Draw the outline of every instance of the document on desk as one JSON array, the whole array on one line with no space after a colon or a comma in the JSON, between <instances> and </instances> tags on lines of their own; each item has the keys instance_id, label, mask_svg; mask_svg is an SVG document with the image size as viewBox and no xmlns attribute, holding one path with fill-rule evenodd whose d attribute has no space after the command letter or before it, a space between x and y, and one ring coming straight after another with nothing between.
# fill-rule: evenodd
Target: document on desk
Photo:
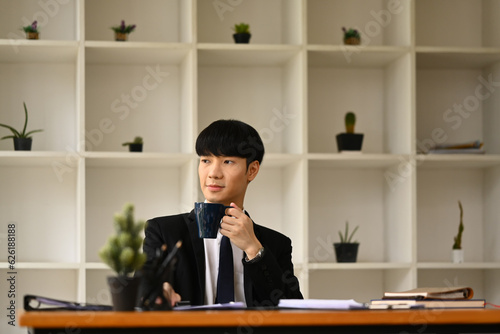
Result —
<instances>
[{"instance_id":1,"label":"document on desk","mask_svg":"<svg viewBox=\"0 0 500 334\"><path fill-rule=\"evenodd\" d=\"M353 299L345 300L341 300L333 299L329 300L325 299L281 299L278 306L280 308L310 309L337 310L360 309L364 309L368 307L365 304L357 302Z\"/></svg>"},{"instance_id":2,"label":"document on desk","mask_svg":"<svg viewBox=\"0 0 500 334\"><path fill-rule=\"evenodd\" d=\"M242 302L232 302L228 303L219 304L203 305L198 305L192 306L188 305L184 306L177 306L172 309L176 311L195 310L206 310L227 309L245 309L246 307L244 303Z\"/></svg>"}]
</instances>

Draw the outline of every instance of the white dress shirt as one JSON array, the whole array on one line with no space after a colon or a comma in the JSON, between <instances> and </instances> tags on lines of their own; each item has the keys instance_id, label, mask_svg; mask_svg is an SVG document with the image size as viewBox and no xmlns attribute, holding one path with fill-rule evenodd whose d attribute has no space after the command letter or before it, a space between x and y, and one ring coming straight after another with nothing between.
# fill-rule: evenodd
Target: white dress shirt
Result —
<instances>
[{"instance_id":1,"label":"white dress shirt","mask_svg":"<svg viewBox=\"0 0 500 334\"><path fill-rule=\"evenodd\" d=\"M217 288L217 283L219 263L220 246L222 235L219 230L216 239L204 238L205 260L205 299L204 301L207 306L215 303ZM235 302L242 302L246 304L244 289L243 264L242 262L244 254L243 250L240 249L231 242L233 254L234 274L234 284L235 292L234 290Z\"/></svg>"}]
</instances>

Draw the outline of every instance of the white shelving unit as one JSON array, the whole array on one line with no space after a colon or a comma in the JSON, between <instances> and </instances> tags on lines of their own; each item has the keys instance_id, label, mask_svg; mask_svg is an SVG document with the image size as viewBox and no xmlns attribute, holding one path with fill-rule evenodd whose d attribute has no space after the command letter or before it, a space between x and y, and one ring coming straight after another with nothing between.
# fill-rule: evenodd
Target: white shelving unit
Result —
<instances>
[{"instance_id":1,"label":"white shelving unit","mask_svg":"<svg viewBox=\"0 0 500 334\"><path fill-rule=\"evenodd\" d=\"M10 141L0 141L0 181L6 191L0 194L0 245L6 242L7 224L16 222L18 283L17 306L22 308L22 295L31 293L78 301L109 303L105 278L110 272L100 261L96 253L112 230L112 216L128 200L136 205L136 216L142 219L188 211L200 197L194 141L200 130L218 118L236 118L250 123L261 133L267 152L261 173L249 189L246 205L255 221L287 234L293 241L293 258L305 298L353 298L362 301L380 297L385 290L402 290L424 285L471 284L479 297L500 304L500 244L496 239L500 232L500 150L499 117L500 93L500 0L256 0L215 2L208 0L98 0L54 1L47 5L32 0L0 1L0 122L20 127L23 121L22 104L25 100L30 112L29 129L45 129L35 135L32 152L14 152ZM356 235L361 244L357 263L336 264L332 245L346 220L361 227ZM335 135L343 131L343 116L350 109L358 115L356 131L366 135L362 155L337 154ZM484 140L487 155L423 155L419 152L437 143L477 140ZM464 264L451 264L451 245L459 223L458 199L464 204ZM240 21L251 24L252 38L249 45L233 44L231 27ZM139 26L126 42L115 42L110 27L122 21ZM362 34L362 46L342 46L342 26L358 28ZM39 20L41 41L25 41L20 26ZM145 153L131 154L120 144L138 135L145 139ZM6 276L9 269L6 251L2 252L0 270ZM0 324L0 332L17 332L4 323ZM0 280L0 291L7 291L6 280Z\"/></svg>"}]
</instances>

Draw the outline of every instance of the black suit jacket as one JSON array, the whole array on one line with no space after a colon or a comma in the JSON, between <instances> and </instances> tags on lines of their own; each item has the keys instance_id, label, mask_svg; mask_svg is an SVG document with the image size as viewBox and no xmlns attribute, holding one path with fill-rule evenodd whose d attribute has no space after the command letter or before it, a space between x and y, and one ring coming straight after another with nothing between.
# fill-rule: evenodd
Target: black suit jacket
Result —
<instances>
[{"instance_id":1,"label":"black suit jacket","mask_svg":"<svg viewBox=\"0 0 500 334\"><path fill-rule=\"evenodd\" d=\"M175 291L181 295L182 300L189 300L192 305L203 305L205 292L205 256L203 239L199 238L194 212L176 215L160 217L148 220L145 232L145 238L143 248L147 256L146 268L154 258L157 249L166 244L171 250L178 240L182 240L182 246L178 254L178 260L172 284ZM280 299L302 299L298 281L294 274L291 258L292 246L289 238L278 232L254 223L254 232L265 249L264 256L258 262L248 263L242 259L244 270L244 289L247 306L272 306L277 305Z\"/></svg>"}]
</instances>

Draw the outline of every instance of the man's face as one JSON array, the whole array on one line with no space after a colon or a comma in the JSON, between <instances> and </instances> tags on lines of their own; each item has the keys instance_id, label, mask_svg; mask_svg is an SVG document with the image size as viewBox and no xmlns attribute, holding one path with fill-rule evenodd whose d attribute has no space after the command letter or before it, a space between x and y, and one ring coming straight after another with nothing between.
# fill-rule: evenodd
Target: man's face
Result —
<instances>
[{"instance_id":1,"label":"man's face","mask_svg":"<svg viewBox=\"0 0 500 334\"><path fill-rule=\"evenodd\" d=\"M248 183L254 179L257 174L259 168L259 164L256 160L250 164L247 171L246 158L235 157L217 156L209 155L211 156L201 156L199 164L198 172L200 180L200 186L205 198L208 202L217 203L228 205L233 202L242 207Z\"/></svg>"}]
</instances>

